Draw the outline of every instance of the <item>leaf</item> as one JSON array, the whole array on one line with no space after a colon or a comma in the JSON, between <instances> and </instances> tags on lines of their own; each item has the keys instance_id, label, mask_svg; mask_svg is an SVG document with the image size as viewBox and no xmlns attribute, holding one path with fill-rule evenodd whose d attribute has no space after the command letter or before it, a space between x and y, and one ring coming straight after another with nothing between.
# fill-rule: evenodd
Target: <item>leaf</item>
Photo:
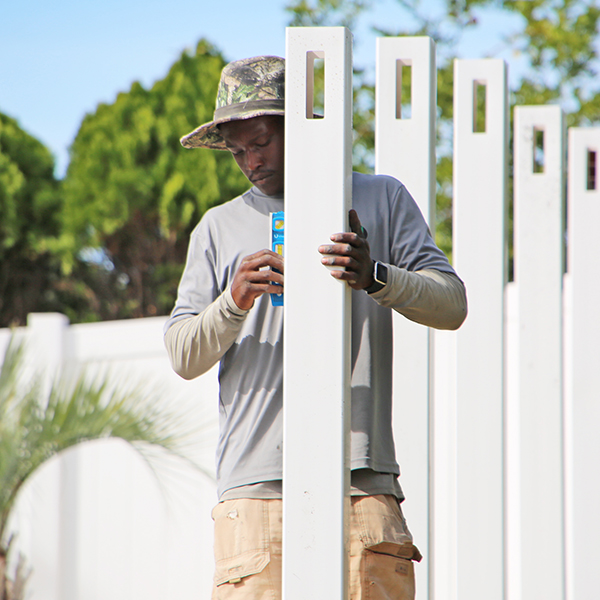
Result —
<instances>
[{"instance_id":1,"label":"leaf","mask_svg":"<svg viewBox=\"0 0 600 600\"><path fill-rule=\"evenodd\" d=\"M161 448L175 456L185 458L184 448L193 433L185 420L165 408L156 392L129 386L120 381L106 377L92 377L84 371L75 377L60 373L46 392L38 382L38 376L25 376L23 361L23 345L17 342L13 335L0 370L0 552L6 548L6 526L19 491L23 485L39 467L56 454L83 442L103 438L119 438L129 443L147 460L152 463L148 449L152 447Z\"/></svg>"}]
</instances>

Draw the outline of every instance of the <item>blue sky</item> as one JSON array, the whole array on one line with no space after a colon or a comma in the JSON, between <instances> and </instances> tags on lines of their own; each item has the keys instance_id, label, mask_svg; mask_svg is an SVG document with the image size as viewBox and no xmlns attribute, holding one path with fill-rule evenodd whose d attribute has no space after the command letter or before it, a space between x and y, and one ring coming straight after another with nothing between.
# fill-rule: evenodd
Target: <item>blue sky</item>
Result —
<instances>
[{"instance_id":1,"label":"blue sky","mask_svg":"<svg viewBox=\"0 0 600 600\"><path fill-rule=\"evenodd\" d=\"M253 2L238 0L53 0L0 0L0 111L17 119L21 127L39 139L52 150L57 160L57 174L62 177L68 163L68 147L74 138L85 114L94 111L99 102L113 102L119 91L127 91L136 79L146 86L165 76L170 66L185 48L194 46L200 38L207 38L230 60L261 54L285 55L285 27L289 19L284 9L289 0L260 0ZM355 62L365 67L373 66L375 53L374 36L368 31L371 24L384 24L392 28L400 25L404 17L395 0L378 0L375 10L364 18L362 27L355 32ZM483 20L482 30L465 41L462 53L466 58L479 58L492 49L499 32L515 27L515 21L490 13ZM437 0L426 0L432 11L436 9Z\"/></svg>"}]
</instances>

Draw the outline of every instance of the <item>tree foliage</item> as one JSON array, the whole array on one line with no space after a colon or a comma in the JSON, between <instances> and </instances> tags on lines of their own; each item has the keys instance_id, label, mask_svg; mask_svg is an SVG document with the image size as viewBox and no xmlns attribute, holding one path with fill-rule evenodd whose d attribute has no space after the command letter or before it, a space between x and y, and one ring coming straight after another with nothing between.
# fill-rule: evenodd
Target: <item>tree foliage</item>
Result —
<instances>
[{"instance_id":1,"label":"tree foliage","mask_svg":"<svg viewBox=\"0 0 600 600\"><path fill-rule=\"evenodd\" d=\"M95 294L101 318L125 318L167 314L172 307L185 256L190 232L205 210L235 196L247 188L247 182L226 153L215 151L186 151L180 146L179 137L212 118L217 87L224 60L206 41L200 41L194 53L184 52L165 77L147 90L139 83L134 83L129 92L119 94L114 104L100 104L95 113L86 116L71 149L71 160L64 183L64 204L61 239L54 247L60 252L65 269L69 273L82 258L94 258L113 294L106 303Z\"/></svg>"},{"instance_id":2,"label":"tree foliage","mask_svg":"<svg viewBox=\"0 0 600 600\"><path fill-rule=\"evenodd\" d=\"M596 0L505 0L503 8L523 15L526 24L523 30L507 38L506 42L527 58L531 67L514 93L515 104L560 103L567 114L567 121L570 126L593 124L600 119L600 94L598 28L600 17L600 2Z\"/></svg>"},{"instance_id":3,"label":"tree foliage","mask_svg":"<svg viewBox=\"0 0 600 600\"><path fill-rule=\"evenodd\" d=\"M53 175L54 161L49 151L43 144L21 129L15 120L0 112L0 325L22 324L28 312L40 306L50 308L44 297L45 291L50 287L53 274L58 272L57 264L47 250L47 241L59 233L58 216L61 202L58 192L58 184Z\"/></svg>"},{"instance_id":4,"label":"tree foliage","mask_svg":"<svg viewBox=\"0 0 600 600\"><path fill-rule=\"evenodd\" d=\"M369 7L373 0L318 0L312 3L308 0L300 0L290 3L285 10L292 16L289 25L293 27L308 26L343 26L352 29L361 13Z\"/></svg>"},{"instance_id":5,"label":"tree foliage","mask_svg":"<svg viewBox=\"0 0 600 600\"><path fill-rule=\"evenodd\" d=\"M103 313L101 305L116 301L111 291L116 287L109 281L110 273L94 264L78 260L70 274L62 273L60 261L53 250L62 231L61 217L63 208L61 184L53 175L54 161L49 151L43 144L21 129L15 120L0 112L0 327L24 325L29 312L62 312L74 321L95 320Z\"/></svg>"}]
</instances>

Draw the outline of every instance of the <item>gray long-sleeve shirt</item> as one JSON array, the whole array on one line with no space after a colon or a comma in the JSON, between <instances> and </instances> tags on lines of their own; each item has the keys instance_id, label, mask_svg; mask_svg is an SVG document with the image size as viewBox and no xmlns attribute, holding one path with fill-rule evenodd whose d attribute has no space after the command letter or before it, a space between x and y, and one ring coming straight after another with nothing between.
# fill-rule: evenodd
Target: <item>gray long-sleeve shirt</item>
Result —
<instances>
[{"instance_id":1,"label":"gray long-sleeve shirt","mask_svg":"<svg viewBox=\"0 0 600 600\"><path fill-rule=\"evenodd\" d=\"M217 476L219 497L230 489L282 479L282 307L272 307L268 294L260 297L249 311L238 309L228 289L243 258L270 245L270 213L283 210L283 197L268 197L253 188L241 196L207 212L192 234L187 261L174 310L165 327L165 340L173 367L181 376L190 379L204 373L220 360L220 431L217 452ZM353 291L352 314L352 399L351 468L398 475L391 424L392 368L392 333L391 308L422 324L443 329L456 329L466 317L466 299L464 287L443 254L435 245L420 211L402 184L390 177L353 174L353 206L368 231L372 257L389 265L388 283L384 289L369 296L364 291Z\"/></svg>"}]
</instances>

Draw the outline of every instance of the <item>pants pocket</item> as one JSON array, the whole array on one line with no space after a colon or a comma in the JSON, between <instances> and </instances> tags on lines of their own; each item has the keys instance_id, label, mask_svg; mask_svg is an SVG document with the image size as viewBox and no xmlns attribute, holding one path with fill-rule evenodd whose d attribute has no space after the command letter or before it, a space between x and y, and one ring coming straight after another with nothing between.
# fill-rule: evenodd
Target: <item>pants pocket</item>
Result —
<instances>
[{"instance_id":1,"label":"pants pocket","mask_svg":"<svg viewBox=\"0 0 600 600\"><path fill-rule=\"evenodd\" d=\"M363 594L362 598L370 600L415 600L415 587L414 564L412 560L397 557L368 550L365 550L362 562L363 570L361 574Z\"/></svg>"},{"instance_id":2,"label":"pants pocket","mask_svg":"<svg viewBox=\"0 0 600 600\"><path fill-rule=\"evenodd\" d=\"M214 546L215 560L215 585L220 586L227 583L239 583L245 578L262 572L270 561L269 542L269 518L267 504L259 500L242 499L222 502L213 509L213 518L215 525L215 542Z\"/></svg>"},{"instance_id":3,"label":"pants pocket","mask_svg":"<svg viewBox=\"0 0 600 600\"><path fill-rule=\"evenodd\" d=\"M397 499L392 496L384 495L359 498L355 506L356 518L359 524L360 537L364 548L377 553L419 562L422 557L417 547L413 543L413 539Z\"/></svg>"},{"instance_id":4,"label":"pants pocket","mask_svg":"<svg viewBox=\"0 0 600 600\"><path fill-rule=\"evenodd\" d=\"M414 561L420 561L422 557L414 542L396 498L386 495L353 498L351 544L350 600L415 600L415 586Z\"/></svg>"},{"instance_id":5,"label":"pants pocket","mask_svg":"<svg viewBox=\"0 0 600 600\"><path fill-rule=\"evenodd\" d=\"M243 578L261 573L270 561L270 554L266 551L252 551L236 556L217 560L215 570L215 585L218 586L228 583L236 584L241 582Z\"/></svg>"}]
</instances>

